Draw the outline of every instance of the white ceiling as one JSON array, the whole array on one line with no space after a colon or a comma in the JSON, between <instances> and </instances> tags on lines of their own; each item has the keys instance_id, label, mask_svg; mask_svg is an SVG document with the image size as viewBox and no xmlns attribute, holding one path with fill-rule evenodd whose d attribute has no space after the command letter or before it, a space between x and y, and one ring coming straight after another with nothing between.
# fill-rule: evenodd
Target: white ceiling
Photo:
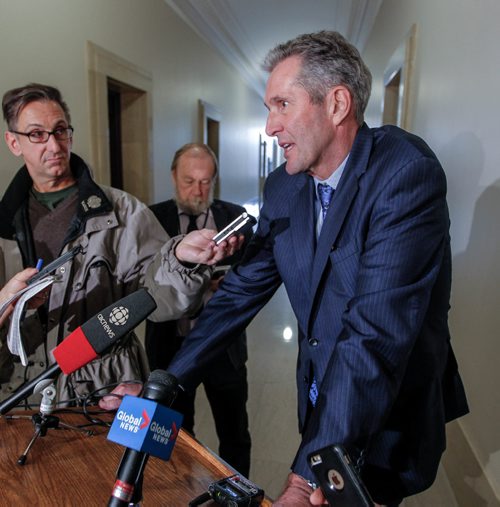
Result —
<instances>
[{"instance_id":1,"label":"white ceiling","mask_svg":"<svg viewBox=\"0 0 500 507\"><path fill-rule=\"evenodd\" d=\"M164 0L173 10L232 65L236 68L246 82L263 98L266 76L260 66L268 50L277 44L288 40L300 34L326 29L339 31L361 51L371 32L375 19L383 0Z\"/></svg>"}]
</instances>

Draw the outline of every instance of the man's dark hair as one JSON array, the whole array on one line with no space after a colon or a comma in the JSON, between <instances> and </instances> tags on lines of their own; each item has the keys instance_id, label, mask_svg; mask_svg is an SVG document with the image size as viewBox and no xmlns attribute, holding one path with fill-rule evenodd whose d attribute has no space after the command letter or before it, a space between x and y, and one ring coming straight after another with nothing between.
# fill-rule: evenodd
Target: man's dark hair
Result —
<instances>
[{"instance_id":1,"label":"man's dark hair","mask_svg":"<svg viewBox=\"0 0 500 507\"><path fill-rule=\"evenodd\" d=\"M16 130L19 116L23 108L31 102L40 101L52 101L57 103L63 109L68 124L71 123L70 113L67 105L63 99L59 90L54 87L37 83L30 83L30 84L17 88L8 91L4 94L2 102L3 117L7 124L9 130Z\"/></svg>"},{"instance_id":2,"label":"man's dark hair","mask_svg":"<svg viewBox=\"0 0 500 507\"><path fill-rule=\"evenodd\" d=\"M304 34L299 36L270 50L264 61L263 68L271 73L277 65L287 58L297 55L301 60L301 68L296 82L308 92L311 102L315 104L322 104L329 90L335 86L342 85L349 90L354 101L356 120L361 125L364 120L364 114L371 91L371 73L363 61L358 50L343 37L340 33L332 31L321 31L316 33Z\"/></svg>"}]
</instances>

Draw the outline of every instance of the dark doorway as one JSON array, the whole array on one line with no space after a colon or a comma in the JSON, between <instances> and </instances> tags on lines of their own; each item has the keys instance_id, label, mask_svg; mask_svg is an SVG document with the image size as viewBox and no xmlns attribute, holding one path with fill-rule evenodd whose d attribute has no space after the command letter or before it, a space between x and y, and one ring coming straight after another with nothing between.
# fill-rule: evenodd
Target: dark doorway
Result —
<instances>
[{"instance_id":1,"label":"dark doorway","mask_svg":"<svg viewBox=\"0 0 500 507\"><path fill-rule=\"evenodd\" d=\"M149 203L149 174L147 170L149 153L147 148L148 130L148 100L146 92L108 77L107 82L108 116L109 169L111 186L125 191L137 197L144 202Z\"/></svg>"},{"instance_id":2,"label":"dark doorway","mask_svg":"<svg viewBox=\"0 0 500 507\"><path fill-rule=\"evenodd\" d=\"M219 130L220 122L211 118L207 117L206 122L206 126L207 138L206 143L214 152L219 161ZM218 174L215 182L214 193L214 197L219 199L220 195L220 180Z\"/></svg>"},{"instance_id":3,"label":"dark doorway","mask_svg":"<svg viewBox=\"0 0 500 507\"><path fill-rule=\"evenodd\" d=\"M121 126L122 122L121 107L121 92L118 84L114 83L112 79L108 79L108 110L109 132L110 168L111 186L123 190L123 169L122 146L122 133Z\"/></svg>"},{"instance_id":4,"label":"dark doorway","mask_svg":"<svg viewBox=\"0 0 500 507\"><path fill-rule=\"evenodd\" d=\"M219 152L220 125L221 119L221 114L211 105L199 99L199 136L200 142L207 144L214 152L220 165ZM220 198L220 182L219 178L220 174L218 174L215 182L214 193L215 198Z\"/></svg>"}]
</instances>

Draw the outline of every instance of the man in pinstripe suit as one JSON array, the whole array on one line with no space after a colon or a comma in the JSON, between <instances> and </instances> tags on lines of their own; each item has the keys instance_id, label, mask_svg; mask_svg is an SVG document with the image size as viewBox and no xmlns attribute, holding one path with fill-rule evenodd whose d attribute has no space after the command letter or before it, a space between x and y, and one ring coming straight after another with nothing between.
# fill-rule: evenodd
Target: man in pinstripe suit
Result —
<instances>
[{"instance_id":1,"label":"man in pinstripe suit","mask_svg":"<svg viewBox=\"0 0 500 507\"><path fill-rule=\"evenodd\" d=\"M200 369L246 325L283 282L300 326L297 376L299 425L302 437L285 489L275 504L295 506L319 504L324 500L318 490L313 493L308 481L313 480L306 456L330 443L344 444L355 458L364 450L363 478L375 502L395 506L405 497L421 491L432 485L445 444L445 423L468 412L467 402L451 346L447 320L451 280L451 260L445 174L438 160L423 140L393 126L370 129L362 118L371 90L371 76L357 50L335 31L303 35L270 51L264 64L270 73L264 100L269 112L266 128L268 135L277 137L287 162L268 177L258 229L239 267L229 274L168 369L186 386L197 383Z\"/></svg>"}]
</instances>

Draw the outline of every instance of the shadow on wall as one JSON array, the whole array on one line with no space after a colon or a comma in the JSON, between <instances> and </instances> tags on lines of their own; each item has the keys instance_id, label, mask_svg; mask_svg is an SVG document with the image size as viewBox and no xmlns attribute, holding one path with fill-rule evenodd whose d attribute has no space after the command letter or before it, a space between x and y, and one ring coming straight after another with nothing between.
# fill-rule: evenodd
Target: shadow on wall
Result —
<instances>
[{"instance_id":1,"label":"shadow on wall","mask_svg":"<svg viewBox=\"0 0 500 507\"><path fill-rule=\"evenodd\" d=\"M457 499L469 499L463 505L488 506L500 504L495 498L487 479L496 491L500 491L500 392L500 370L499 366L500 346L500 179L483 191L475 203L468 244L464 251L453 258L453 270L452 308L450 314L452 340L459 351L459 364L469 401L471 413L462 420L461 425L484 468L480 467L472 455L470 461L463 453L460 459L461 463L450 463L450 467L460 471L458 482L452 481ZM470 186L463 191L473 193L476 187ZM476 158L475 167L484 159ZM480 176L479 170L473 179Z\"/></svg>"},{"instance_id":2,"label":"shadow on wall","mask_svg":"<svg viewBox=\"0 0 500 507\"><path fill-rule=\"evenodd\" d=\"M479 193L479 183L484 167L484 151L483 144L474 132L469 131L460 133L439 149L439 158L447 175L448 187L448 203L450 208L451 226L451 238L454 251L462 251L466 246L471 230L476 197Z\"/></svg>"}]
</instances>

